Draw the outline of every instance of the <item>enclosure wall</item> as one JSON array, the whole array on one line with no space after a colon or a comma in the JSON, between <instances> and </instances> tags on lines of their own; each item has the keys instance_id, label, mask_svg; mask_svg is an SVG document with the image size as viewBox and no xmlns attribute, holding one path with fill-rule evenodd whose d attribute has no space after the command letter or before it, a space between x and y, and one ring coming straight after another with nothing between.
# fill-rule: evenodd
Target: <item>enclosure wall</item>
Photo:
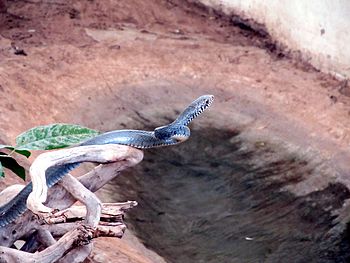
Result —
<instances>
[{"instance_id":1,"label":"enclosure wall","mask_svg":"<svg viewBox=\"0 0 350 263\"><path fill-rule=\"evenodd\" d=\"M300 51L303 58L311 62L311 64L322 71L334 73L341 77L349 78L350 74L350 1L344 0L297 0L293 1L287 0L198 0L204 4L223 11L228 14L234 13L239 15L244 18L253 19L257 22L265 25L268 31L274 39L285 45L291 50L296 51Z\"/></svg>"}]
</instances>

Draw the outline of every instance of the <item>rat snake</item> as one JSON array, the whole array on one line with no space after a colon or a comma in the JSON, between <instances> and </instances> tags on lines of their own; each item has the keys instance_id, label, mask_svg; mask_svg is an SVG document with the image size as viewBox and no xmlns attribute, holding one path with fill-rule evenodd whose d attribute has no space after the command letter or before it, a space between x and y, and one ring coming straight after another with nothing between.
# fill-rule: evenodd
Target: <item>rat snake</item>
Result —
<instances>
[{"instance_id":1,"label":"rat snake","mask_svg":"<svg viewBox=\"0 0 350 263\"><path fill-rule=\"evenodd\" d=\"M189 123L211 105L214 97L213 95L203 95L191 103L178 117L175 121L165 126L158 127L154 131L132 130L119 130L103 133L78 145L78 146L91 145L118 144L130 146L141 149L159 147L177 144L182 142L188 139L190 135ZM22 191L6 204L0 207L0 227L4 227L13 221L26 211L26 201L29 195L32 191L32 183L29 183ZM77 167L81 163L71 163L50 167L46 172L47 184L49 188L55 184L70 171Z\"/></svg>"}]
</instances>

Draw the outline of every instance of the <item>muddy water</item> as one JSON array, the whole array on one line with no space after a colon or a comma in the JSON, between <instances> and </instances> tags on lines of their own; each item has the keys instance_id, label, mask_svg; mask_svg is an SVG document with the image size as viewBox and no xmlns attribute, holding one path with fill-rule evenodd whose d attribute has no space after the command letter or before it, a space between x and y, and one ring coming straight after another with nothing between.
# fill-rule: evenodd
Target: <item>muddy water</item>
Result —
<instances>
[{"instance_id":1,"label":"muddy water","mask_svg":"<svg viewBox=\"0 0 350 263\"><path fill-rule=\"evenodd\" d=\"M331 211L342 206L343 200L350 197L349 191L340 184L329 185L326 189L298 198L283 190L283 186L298 182L314 170L307 162L289 154L281 154L278 150L274 150L265 142L246 143L242 141L238 131L222 131L209 128L193 131L190 141L178 146L147 151L143 162L111 183L107 188L115 200L137 200L140 205L129 214L129 225L146 245L161 255L169 262L189 263L197 262L347 262L350 258L350 249L345 233L331 240L326 233L332 226ZM113 193L123 188L122 196Z\"/></svg>"}]
</instances>

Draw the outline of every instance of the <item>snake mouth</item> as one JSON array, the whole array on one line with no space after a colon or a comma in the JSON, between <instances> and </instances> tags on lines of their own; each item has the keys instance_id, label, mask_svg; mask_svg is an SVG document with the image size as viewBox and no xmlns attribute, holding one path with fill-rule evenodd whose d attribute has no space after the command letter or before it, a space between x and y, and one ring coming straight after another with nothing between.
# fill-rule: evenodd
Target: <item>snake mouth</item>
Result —
<instances>
[{"instance_id":1,"label":"snake mouth","mask_svg":"<svg viewBox=\"0 0 350 263\"><path fill-rule=\"evenodd\" d=\"M175 121L175 123L181 123L181 125L183 125L187 126L191 121L197 117L205 110L210 107L214 99L214 95L203 95L197 99L190 105L188 107Z\"/></svg>"},{"instance_id":2,"label":"snake mouth","mask_svg":"<svg viewBox=\"0 0 350 263\"><path fill-rule=\"evenodd\" d=\"M204 101L203 101L201 106L199 107L197 112L194 115L194 117L196 117L200 115L204 110L210 107L214 99L214 95L204 95L203 98L204 96Z\"/></svg>"},{"instance_id":3,"label":"snake mouth","mask_svg":"<svg viewBox=\"0 0 350 263\"><path fill-rule=\"evenodd\" d=\"M205 101L205 103L203 109L204 110L211 106L212 103L214 99L214 95L207 95L208 97Z\"/></svg>"}]
</instances>

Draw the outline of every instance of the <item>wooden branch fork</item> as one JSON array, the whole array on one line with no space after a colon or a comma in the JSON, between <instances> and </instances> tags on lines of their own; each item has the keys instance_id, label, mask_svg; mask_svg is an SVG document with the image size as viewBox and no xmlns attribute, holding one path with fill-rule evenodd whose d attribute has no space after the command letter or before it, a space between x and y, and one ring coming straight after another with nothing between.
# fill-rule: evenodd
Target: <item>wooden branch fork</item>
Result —
<instances>
[{"instance_id":1,"label":"wooden branch fork","mask_svg":"<svg viewBox=\"0 0 350 263\"><path fill-rule=\"evenodd\" d=\"M102 145L84 146L43 153L36 158L30 169L30 174L33 184L33 190L27 201L27 206L30 210L26 212L14 222L5 227L0 229L0 263L7 262L38 262L42 263L63 262L71 263L84 261L92 249L91 239L103 236L116 237L121 238L126 228L123 219L124 212L136 206L138 202L130 201L119 203L102 203L93 193L119 174L123 170L139 163L143 158L143 152L130 146L112 145ZM57 184L51 188L47 189L45 173L48 168L63 164L76 162L88 162L103 163L90 172L78 178L68 174ZM0 195L0 203L5 203L19 192L23 186L16 185L6 188ZM17 247L20 240L24 241L22 247ZM72 205L77 201L84 205Z\"/></svg>"}]
</instances>

